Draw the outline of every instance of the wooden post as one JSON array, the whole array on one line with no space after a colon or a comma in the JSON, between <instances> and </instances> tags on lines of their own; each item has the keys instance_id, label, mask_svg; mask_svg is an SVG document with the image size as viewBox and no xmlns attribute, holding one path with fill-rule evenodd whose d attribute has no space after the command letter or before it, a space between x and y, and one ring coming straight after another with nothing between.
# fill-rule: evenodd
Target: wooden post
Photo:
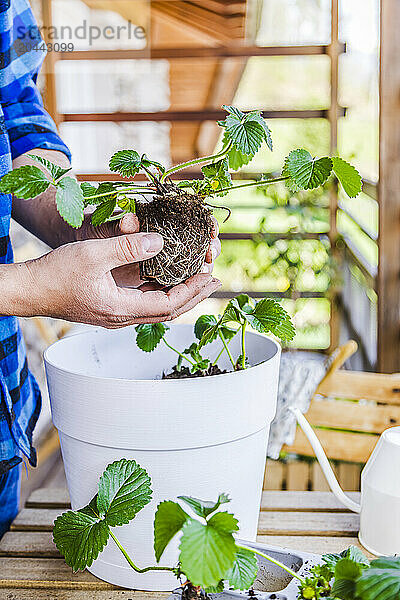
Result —
<instances>
[{"instance_id":1,"label":"wooden post","mask_svg":"<svg viewBox=\"0 0 400 600\"><path fill-rule=\"evenodd\" d=\"M54 50L47 53L44 64L45 70L45 107L55 122L58 127L61 119L57 108L57 104L55 72L55 65L57 61L57 54ZM52 0L41 0L42 20L45 27L43 36L46 43L49 43L48 34L49 28L52 24Z\"/></svg>"},{"instance_id":2,"label":"wooden post","mask_svg":"<svg viewBox=\"0 0 400 600\"><path fill-rule=\"evenodd\" d=\"M381 0L380 65L380 142L378 198L379 202L379 255L378 278L378 369L382 372L400 372L400 122L400 37L397 32L400 25L400 2L396 0Z\"/></svg>"},{"instance_id":3,"label":"wooden post","mask_svg":"<svg viewBox=\"0 0 400 600\"><path fill-rule=\"evenodd\" d=\"M330 126L330 150L331 154L336 153L337 147L337 137L338 129L337 124L339 112L338 97L338 68L339 56L341 49L338 39L339 9L338 0L331 0L331 41L328 52L330 59L330 107L328 115ZM329 236L334 262L338 260L337 252L335 251L337 235L336 219L337 213L337 205L338 189L335 183L330 192L330 229ZM330 332L330 351L336 348L339 342L339 322L340 316L338 311L337 292L334 289L330 295L331 305Z\"/></svg>"}]
</instances>

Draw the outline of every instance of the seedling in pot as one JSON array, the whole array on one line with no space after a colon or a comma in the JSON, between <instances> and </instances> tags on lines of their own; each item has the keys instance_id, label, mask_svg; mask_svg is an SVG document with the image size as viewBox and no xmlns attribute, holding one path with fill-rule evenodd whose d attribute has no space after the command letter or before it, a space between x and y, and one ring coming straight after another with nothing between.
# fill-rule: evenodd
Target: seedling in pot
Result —
<instances>
[{"instance_id":1,"label":"seedling in pot","mask_svg":"<svg viewBox=\"0 0 400 600\"><path fill-rule=\"evenodd\" d=\"M211 219L214 196L223 196L232 190L237 190L253 186L267 186L283 180L293 191L314 189L325 183L333 172L350 198L355 196L361 191L361 179L356 169L339 157L314 157L305 149L295 149L287 156L280 177L264 177L257 181L233 185L230 172L238 170L251 161L264 144L272 151L271 131L259 111L255 110L246 113L232 106L224 106L228 116L218 123L223 131L222 148L216 153L176 165L167 170L164 166L133 150L122 150L113 155L109 164L110 170L118 173L124 178L131 178L140 173L145 174L148 180L146 184L130 181L101 182L97 187L86 182L79 184L68 174L69 170L62 169L41 157L31 155L46 169L46 173L34 165L25 165L5 175L0 182L0 193L12 193L23 199L35 198L51 186L56 188L56 202L59 213L72 227L79 228L83 222L85 206L96 205L91 221L96 226L110 220L117 219L130 212L137 212L141 231L156 231L164 237L164 248L159 254L141 264L142 279L154 279L164 285L175 285L200 271L208 248L213 225ZM200 179L181 181L170 179L176 172L202 164L202 175Z\"/></svg>"},{"instance_id":2,"label":"seedling in pot","mask_svg":"<svg viewBox=\"0 0 400 600\"><path fill-rule=\"evenodd\" d=\"M359 549L353 546L340 554L330 554L322 557L323 564L311 568L308 576L304 577L268 555L256 549L237 542L235 535L239 529L238 519L225 509L230 500L226 494L220 493L216 501L205 501L189 496L178 496L177 500L165 500L158 505L154 520L154 549L156 565L140 567L123 547L113 529L128 524L152 499L151 480L147 472L134 461L123 458L108 465L99 481L98 492L84 508L64 513L54 521L53 539L58 549L75 572L91 566L112 538L131 568L138 573L153 571L169 571L181 582L183 600L199 598L203 589L205 593L221 592L226 585L233 590L248 590L256 579L258 569L257 555L284 570L299 581L298 598L304 600L397 600L400 596L400 557L386 557L369 562ZM178 563L173 565L158 565L170 541L180 534Z\"/></svg>"},{"instance_id":3,"label":"seedling in pot","mask_svg":"<svg viewBox=\"0 0 400 600\"><path fill-rule=\"evenodd\" d=\"M139 348L146 352L151 352L162 342L178 355L178 360L171 373L164 378L175 378L195 376L215 375L222 373L217 364L223 352L227 354L233 370L239 370L246 369L248 365L245 342L246 327L249 325L259 332L266 334L272 333L285 343L292 340L295 332L290 317L281 304L271 298L265 298L255 303L248 295L242 294L229 301L222 314L218 318L213 315L203 315L198 318L194 327L194 335L196 339L188 348L181 350L174 348L166 338L168 326L163 323L136 325L136 342ZM222 346L213 361L202 356L201 351L203 347L219 338ZM239 356L234 357L229 348L230 341L238 334L240 335L241 343L241 351Z\"/></svg>"}]
</instances>

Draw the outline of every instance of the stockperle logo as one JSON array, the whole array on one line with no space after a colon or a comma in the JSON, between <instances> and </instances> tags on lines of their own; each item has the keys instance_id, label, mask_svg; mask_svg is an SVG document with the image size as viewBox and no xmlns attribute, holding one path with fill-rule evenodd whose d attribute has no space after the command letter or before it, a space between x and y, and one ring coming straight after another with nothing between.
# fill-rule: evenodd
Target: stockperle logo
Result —
<instances>
[{"instance_id":1,"label":"stockperle logo","mask_svg":"<svg viewBox=\"0 0 400 600\"><path fill-rule=\"evenodd\" d=\"M57 25L45 26L30 25L28 27L21 25L17 28L17 38L20 43L24 43L30 46L38 45L36 49L46 49L40 47L43 39L46 39L47 50L56 49L55 47L58 43L61 51L70 50L74 50L74 41L86 41L91 47L97 40L104 40L108 41L113 40L145 40L147 36L146 29L142 26L136 25L129 20L123 25L116 25L106 24L101 26L89 24L85 18L80 24L75 26L67 25L55 26ZM61 48L61 46L69 46L65 48Z\"/></svg>"}]
</instances>

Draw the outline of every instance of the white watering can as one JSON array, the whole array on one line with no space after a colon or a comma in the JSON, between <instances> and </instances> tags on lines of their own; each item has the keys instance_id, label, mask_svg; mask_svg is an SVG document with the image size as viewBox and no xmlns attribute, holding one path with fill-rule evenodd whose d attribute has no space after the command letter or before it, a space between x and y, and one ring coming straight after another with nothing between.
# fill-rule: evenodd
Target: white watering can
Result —
<instances>
[{"instance_id":1,"label":"white watering can","mask_svg":"<svg viewBox=\"0 0 400 600\"><path fill-rule=\"evenodd\" d=\"M310 443L313 449L331 489L338 500L350 510L360 514L360 525L359 540L366 550L375 555L380 556L400 554L400 426L390 428L384 431L363 470L361 476L361 504L357 504L346 495L340 487L321 444L308 421L298 408L292 407L288 409L296 416L297 421Z\"/></svg>"}]
</instances>

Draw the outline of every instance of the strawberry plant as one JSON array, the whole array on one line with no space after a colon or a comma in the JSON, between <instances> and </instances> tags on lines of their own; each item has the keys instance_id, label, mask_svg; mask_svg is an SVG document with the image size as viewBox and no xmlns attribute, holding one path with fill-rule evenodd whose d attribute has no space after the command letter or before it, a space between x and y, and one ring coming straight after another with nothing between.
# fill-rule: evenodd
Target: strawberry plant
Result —
<instances>
[{"instance_id":1,"label":"strawberry plant","mask_svg":"<svg viewBox=\"0 0 400 600\"><path fill-rule=\"evenodd\" d=\"M31 156L43 166L46 172L33 165L26 165L5 174L0 182L0 192L13 194L23 199L35 198L50 187L56 188L56 203L59 213L72 227L78 228L83 224L84 210L87 206L96 206L91 218L94 225L121 218L125 213L136 212L139 220L141 231L157 231L164 237L164 248L158 255L141 263L142 278L155 280L164 285L174 285L199 272L204 261L212 230L211 209L216 207L210 201L216 196L223 196L231 191L253 186L264 186L284 181L292 191L309 190L323 185L333 172L351 198L361 191L361 179L356 169L339 157L313 157L306 149L295 149L287 156L280 177L264 177L257 181L233 185L230 172L238 170L251 161L264 143L272 152L272 142L270 129L259 111L244 112L232 106L224 106L228 116L218 123L223 131L222 148L214 154L194 159L167 169L159 163L133 150L121 150L112 156L109 165L111 171L119 173L123 178L132 178L141 172L149 179L145 185L134 181L117 181L103 182L96 186L85 182L79 185L68 173L70 169L62 169L42 157ZM193 180L171 180L175 173L197 165L203 165L201 178Z\"/></svg>"},{"instance_id":2,"label":"strawberry plant","mask_svg":"<svg viewBox=\"0 0 400 600\"><path fill-rule=\"evenodd\" d=\"M198 318L194 327L194 335L197 341L193 342L187 349L178 350L172 346L165 337L169 327L163 323L143 324L136 326L136 342L139 348L146 352L151 352L162 342L179 356L177 363L173 368L172 373L165 378L212 375L222 373L217 366L218 361L222 353L226 352L233 370L245 369L248 365L245 343L245 335L248 324L258 332L266 334L272 333L285 343L292 340L295 332L289 315L279 303L271 298L264 298L257 302L253 301L248 295L242 294L229 301L222 314L217 318L213 315L203 315ZM202 356L201 352L202 348L218 338L223 346L213 361ZM233 357L228 344L239 333L241 340L241 351L239 357Z\"/></svg>"},{"instance_id":3,"label":"strawberry plant","mask_svg":"<svg viewBox=\"0 0 400 600\"><path fill-rule=\"evenodd\" d=\"M123 458L108 465L99 480L98 491L87 506L78 510L65 512L54 521L53 540L68 565L75 571L90 567L110 541L116 544L131 568L138 573L153 571L169 571L183 582L183 600L200 597L202 589L207 593L222 592L225 586L235 590L246 590L252 587L258 572L257 556L281 568L299 581L298 599L305 600L396 600L400 597L400 557L385 557L369 562L358 548L352 547L340 554L329 554L322 557L323 564L312 567L307 576L300 575L285 565L257 549L238 543L235 536L239 529L238 521L233 514L224 509L230 500L226 494L220 493L216 501L205 501L189 496L178 496L177 500L166 500L159 503L154 517L154 543L155 565L139 566L119 541L114 528L128 524L143 509L150 503L152 497L151 480L147 472L134 461ZM173 565L159 565L160 561L168 545L176 535L180 535L178 563Z\"/></svg>"}]
</instances>

